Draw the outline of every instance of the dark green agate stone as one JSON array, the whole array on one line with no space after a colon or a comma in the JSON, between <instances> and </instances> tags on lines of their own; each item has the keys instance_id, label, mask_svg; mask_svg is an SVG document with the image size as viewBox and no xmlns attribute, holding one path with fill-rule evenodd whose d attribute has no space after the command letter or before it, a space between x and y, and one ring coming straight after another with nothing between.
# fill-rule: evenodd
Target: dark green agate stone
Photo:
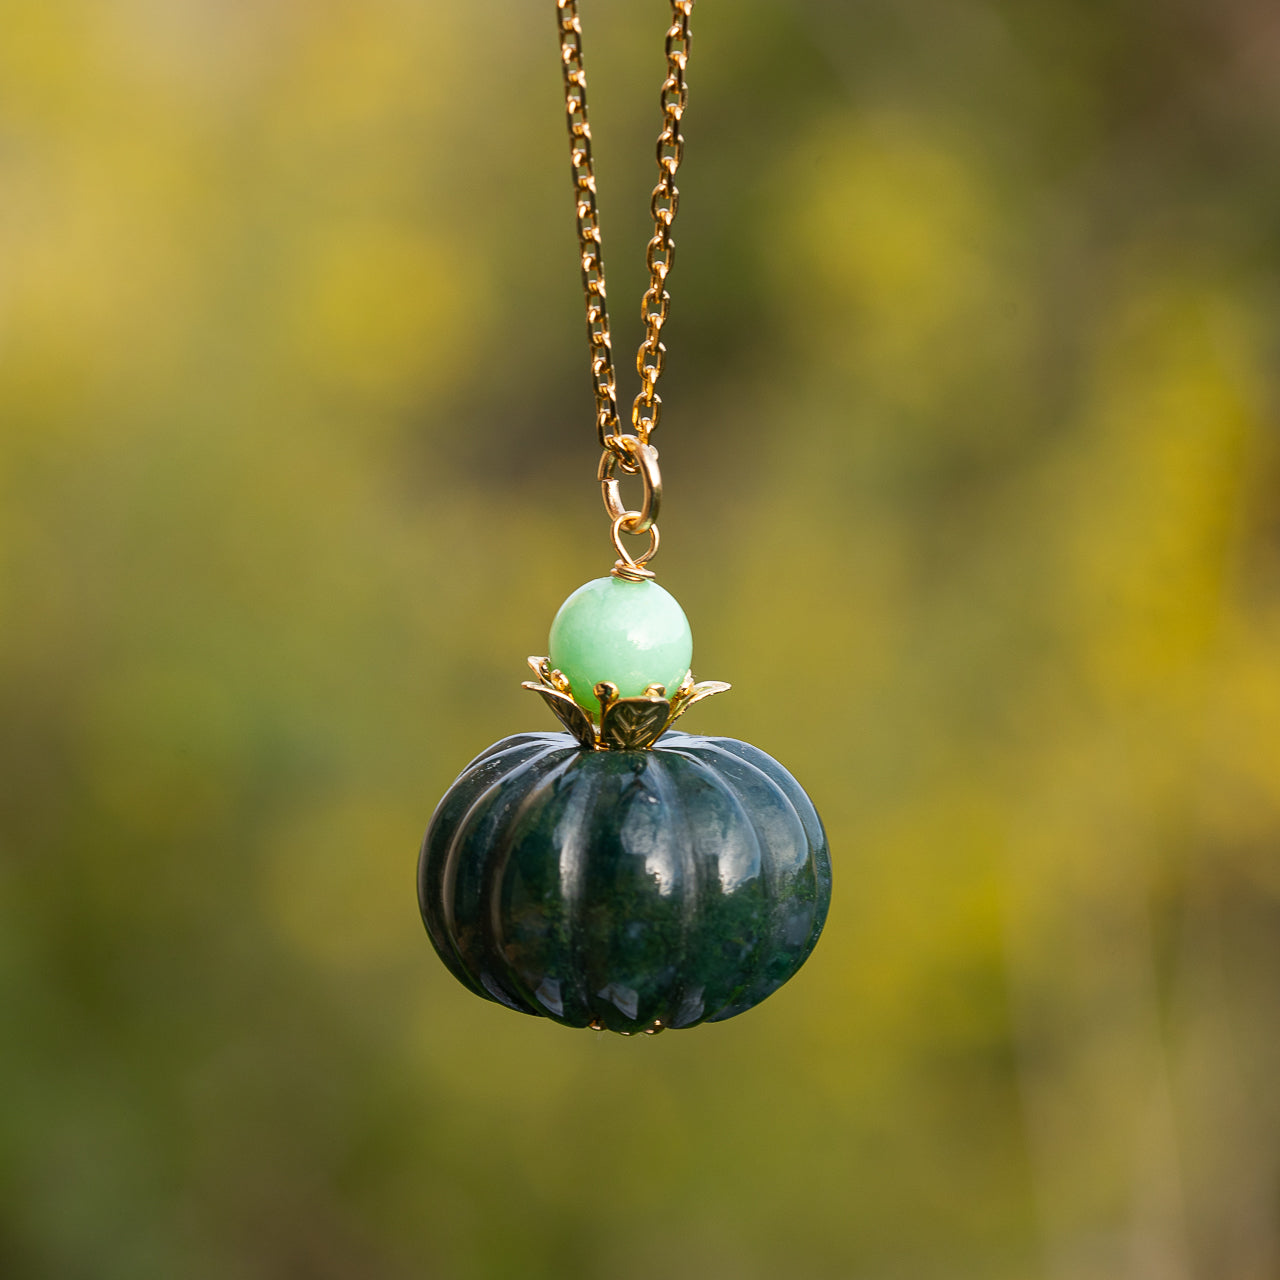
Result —
<instances>
[{"instance_id":1,"label":"dark green agate stone","mask_svg":"<svg viewBox=\"0 0 1280 1280\"><path fill-rule=\"evenodd\" d=\"M483 998L573 1027L598 1026L624 1033L679 1028L732 1017L758 1004L794 975L814 948L827 914L832 876L826 837L813 805L793 777L768 755L741 741L668 732L648 751L584 750L567 732L517 734L495 744L469 764L440 803L428 828L419 863L419 902L434 947L457 979Z\"/></svg>"}]
</instances>

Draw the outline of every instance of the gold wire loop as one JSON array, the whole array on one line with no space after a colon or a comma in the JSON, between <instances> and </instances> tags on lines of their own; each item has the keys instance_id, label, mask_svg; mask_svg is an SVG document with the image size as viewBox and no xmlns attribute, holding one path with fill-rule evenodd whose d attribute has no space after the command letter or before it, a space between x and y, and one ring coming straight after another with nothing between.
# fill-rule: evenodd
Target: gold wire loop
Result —
<instances>
[{"instance_id":1,"label":"gold wire loop","mask_svg":"<svg viewBox=\"0 0 1280 1280\"><path fill-rule=\"evenodd\" d=\"M654 573L643 566L657 554L660 543L659 531L656 525L650 524L647 529L650 547L636 558L630 555L621 543L622 532L635 533L642 532L631 523L639 518L641 513L633 511L622 511L612 522L611 537L619 558L611 572L615 576L634 581L654 578Z\"/></svg>"},{"instance_id":2,"label":"gold wire loop","mask_svg":"<svg viewBox=\"0 0 1280 1280\"><path fill-rule=\"evenodd\" d=\"M625 532L637 534L647 532L654 526L659 513L662 491L657 449L633 436L621 436L614 439L632 463L629 468L613 449L606 448L602 455L598 470L604 504L611 518L616 522L624 517L636 517L626 523ZM639 474L643 484L643 501L639 511L630 511L621 500L619 482L614 472L619 467Z\"/></svg>"}]
</instances>

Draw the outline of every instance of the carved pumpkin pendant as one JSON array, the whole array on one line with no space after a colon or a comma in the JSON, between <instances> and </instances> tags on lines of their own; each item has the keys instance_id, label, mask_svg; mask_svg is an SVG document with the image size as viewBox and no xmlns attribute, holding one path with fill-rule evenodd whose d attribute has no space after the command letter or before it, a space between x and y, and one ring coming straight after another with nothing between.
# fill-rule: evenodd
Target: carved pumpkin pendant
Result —
<instances>
[{"instance_id":1,"label":"carved pumpkin pendant","mask_svg":"<svg viewBox=\"0 0 1280 1280\"><path fill-rule=\"evenodd\" d=\"M695 683L688 669L687 622L675 601L656 584L610 578L587 584L567 600L552 627L552 649L590 690L590 696L548 658L529 659L538 679L524 684L542 696L569 732L522 733L495 743L466 767L438 805L422 846L417 887L424 923L440 957L458 980L485 999L574 1027L653 1033L732 1017L758 1004L795 974L817 943L830 904L831 866L825 833L814 807L795 779L763 751L734 739L695 736L671 730L671 723L696 702L730 687L722 682ZM674 670L675 695L648 674ZM593 680L602 669L618 678Z\"/></svg>"}]
</instances>

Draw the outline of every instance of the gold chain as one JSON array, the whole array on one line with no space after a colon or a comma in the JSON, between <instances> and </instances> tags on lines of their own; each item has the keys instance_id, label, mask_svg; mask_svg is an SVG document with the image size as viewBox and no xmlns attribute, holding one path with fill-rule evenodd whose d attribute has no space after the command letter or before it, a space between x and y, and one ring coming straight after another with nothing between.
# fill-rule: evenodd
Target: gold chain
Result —
<instances>
[{"instance_id":1,"label":"gold chain","mask_svg":"<svg viewBox=\"0 0 1280 1280\"><path fill-rule=\"evenodd\" d=\"M634 455L637 444L623 445L619 430L616 381L613 365L595 181L582 54L581 28L575 0L556 0L577 218L599 444L630 474L641 470ZM660 91L663 123L655 150L660 177L649 202L655 228L645 254L651 280L641 302L641 317L646 330L635 361L642 385L632 407L631 422L638 444L647 448L651 432L659 425L662 401L655 390L664 365L665 348L660 339L671 299L665 285L675 257L671 231L679 198L674 179L684 154L679 124L688 100L685 76L690 45L689 22L694 0L670 0L672 19L665 40L667 74ZM644 532L653 525L651 520L623 522L627 532Z\"/></svg>"}]
</instances>

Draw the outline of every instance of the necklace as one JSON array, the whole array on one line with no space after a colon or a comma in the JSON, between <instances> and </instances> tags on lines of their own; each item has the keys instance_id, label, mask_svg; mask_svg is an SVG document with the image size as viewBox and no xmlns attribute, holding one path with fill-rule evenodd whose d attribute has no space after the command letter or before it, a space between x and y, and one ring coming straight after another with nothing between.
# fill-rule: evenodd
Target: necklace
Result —
<instances>
[{"instance_id":1,"label":"necklace","mask_svg":"<svg viewBox=\"0 0 1280 1280\"><path fill-rule=\"evenodd\" d=\"M647 567L659 548L660 468L650 437L659 424L662 403L656 389L667 353L660 339L671 299L665 286L675 257L671 231L676 213L693 0L671 0L657 155L659 179L649 203L655 228L645 253L650 279L640 307L645 332L636 358L641 388L632 405L630 434L620 431L577 1L556 0L600 461L598 475L617 559L610 573L571 593L552 622L548 656L528 659L536 679L523 684L545 700L566 731L520 733L493 744L465 768L441 800L429 824L419 860L419 900L427 931L442 961L465 986L486 999L570 1026L646 1034L727 1019L757 1005L796 973L817 943L829 904L831 871L825 832L808 796L781 765L747 742L672 731L671 724L693 705L730 687L721 681L695 682L691 673L692 635L684 612ZM634 510L621 500L619 472L638 478L644 495ZM624 547L623 535L647 535L648 547L634 556Z\"/></svg>"}]
</instances>

